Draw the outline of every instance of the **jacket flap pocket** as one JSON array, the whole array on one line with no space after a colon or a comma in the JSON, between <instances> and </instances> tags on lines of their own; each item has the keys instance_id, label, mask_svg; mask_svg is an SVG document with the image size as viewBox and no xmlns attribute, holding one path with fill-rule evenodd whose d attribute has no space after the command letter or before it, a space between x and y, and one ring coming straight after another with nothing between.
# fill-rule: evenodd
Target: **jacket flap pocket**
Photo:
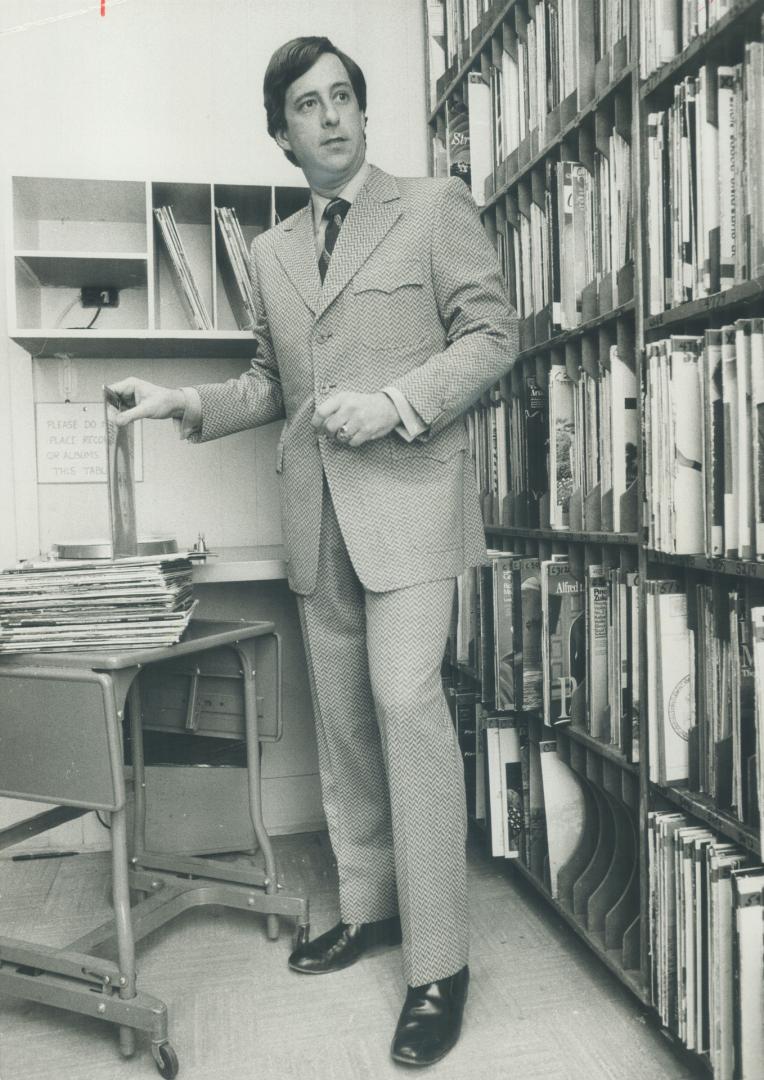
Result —
<instances>
[{"instance_id":1,"label":"jacket flap pocket","mask_svg":"<svg viewBox=\"0 0 764 1080\"><path fill-rule=\"evenodd\" d=\"M354 278L353 289L355 293L374 291L390 293L404 286L411 285L423 285L424 281L423 269L417 260L376 261L372 259L369 264L363 267Z\"/></svg>"},{"instance_id":2,"label":"jacket flap pocket","mask_svg":"<svg viewBox=\"0 0 764 1080\"><path fill-rule=\"evenodd\" d=\"M468 448L469 442L466 430L458 427L440 433L430 440L416 440L412 445L417 447L421 455L441 461L446 461Z\"/></svg>"}]
</instances>

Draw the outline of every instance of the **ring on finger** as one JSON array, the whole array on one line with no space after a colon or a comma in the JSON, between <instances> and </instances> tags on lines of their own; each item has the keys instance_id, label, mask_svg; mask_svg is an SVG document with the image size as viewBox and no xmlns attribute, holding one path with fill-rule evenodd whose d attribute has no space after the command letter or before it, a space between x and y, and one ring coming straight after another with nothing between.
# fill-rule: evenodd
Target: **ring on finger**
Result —
<instances>
[{"instance_id":1,"label":"ring on finger","mask_svg":"<svg viewBox=\"0 0 764 1080\"><path fill-rule=\"evenodd\" d=\"M343 442L347 442L352 437L348 429L347 423L343 423L336 433L336 440Z\"/></svg>"}]
</instances>

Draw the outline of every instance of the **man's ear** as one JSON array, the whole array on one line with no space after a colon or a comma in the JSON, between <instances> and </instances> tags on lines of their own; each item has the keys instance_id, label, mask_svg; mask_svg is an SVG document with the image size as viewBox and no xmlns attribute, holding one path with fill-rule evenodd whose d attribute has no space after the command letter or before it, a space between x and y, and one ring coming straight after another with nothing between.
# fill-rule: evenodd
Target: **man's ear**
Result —
<instances>
[{"instance_id":1,"label":"man's ear","mask_svg":"<svg viewBox=\"0 0 764 1080\"><path fill-rule=\"evenodd\" d=\"M284 129L282 129L275 132L274 138L280 148L284 151L291 151L291 145Z\"/></svg>"}]
</instances>

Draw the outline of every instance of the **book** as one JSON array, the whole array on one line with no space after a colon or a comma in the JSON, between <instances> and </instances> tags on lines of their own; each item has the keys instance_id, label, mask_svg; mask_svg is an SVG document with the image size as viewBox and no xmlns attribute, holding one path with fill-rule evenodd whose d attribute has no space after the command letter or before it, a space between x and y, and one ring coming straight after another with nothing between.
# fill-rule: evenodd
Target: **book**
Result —
<instances>
[{"instance_id":1,"label":"book","mask_svg":"<svg viewBox=\"0 0 764 1080\"><path fill-rule=\"evenodd\" d=\"M756 732L756 755L758 767L756 772L757 802L759 813L759 833L761 848L764 852L764 769L762 765L764 758L764 608L757 606L751 608L755 707L754 711Z\"/></svg>"},{"instance_id":2,"label":"book","mask_svg":"<svg viewBox=\"0 0 764 1080\"><path fill-rule=\"evenodd\" d=\"M705 331L704 350L703 405L703 467L705 484L706 542L706 553L712 556L720 556L724 554L725 440L725 422L722 381L722 332L717 329L709 329Z\"/></svg>"},{"instance_id":3,"label":"book","mask_svg":"<svg viewBox=\"0 0 764 1080\"><path fill-rule=\"evenodd\" d=\"M696 38L704 33L728 12L731 0L647 0L638 6L640 14L639 25L641 43L640 54L640 75L645 78L662 65L672 59Z\"/></svg>"},{"instance_id":4,"label":"book","mask_svg":"<svg viewBox=\"0 0 764 1080\"><path fill-rule=\"evenodd\" d=\"M490 832L491 854L496 857L513 858L519 857L523 842L522 778L519 737L516 725L510 721L487 717L483 729L485 750L486 800L487 818Z\"/></svg>"},{"instance_id":5,"label":"book","mask_svg":"<svg viewBox=\"0 0 764 1080\"><path fill-rule=\"evenodd\" d=\"M523 404L525 427L524 435L526 468L525 490L528 497L528 519L530 527L540 527L540 506L542 498L549 490L549 472L548 468L549 442L548 394L535 377L526 376L524 383L524 397Z\"/></svg>"},{"instance_id":6,"label":"book","mask_svg":"<svg viewBox=\"0 0 764 1080\"><path fill-rule=\"evenodd\" d=\"M534 740L530 740L528 748L529 754L529 810L530 832L528 845L529 855L528 867L538 880L544 880L548 863L547 833L540 745Z\"/></svg>"},{"instance_id":7,"label":"book","mask_svg":"<svg viewBox=\"0 0 764 1080\"><path fill-rule=\"evenodd\" d=\"M739 527L740 522L739 505L739 469L740 459L736 451L735 436L739 426L739 400L737 382L738 377L735 327L725 325L722 329L721 355L722 361L722 390L724 417L724 465L725 485L724 508L724 540L726 557L734 559L738 557L740 544Z\"/></svg>"},{"instance_id":8,"label":"book","mask_svg":"<svg viewBox=\"0 0 764 1080\"><path fill-rule=\"evenodd\" d=\"M500 732L498 727L486 723L483 727L483 757L485 780L484 787L485 795L486 819L490 840L490 854L495 857L502 857L504 853L504 842L505 834L504 815L505 797L502 784L502 767L500 749Z\"/></svg>"},{"instance_id":9,"label":"book","mask_svg":"<svg viewBox=\"0 0 764 1080\"><path fill-rule=\"evenodd\" d=\"M761 147L761 105L764 100L764 69L761 40L741 42L741 62L718 65L711 60L700 66L697 75L687 75L672 86L672 101L666 110L648 114L647 164L648 182L647 217L649 280L649 310L651 314L715 293L756 277L761 267L762 236Z\"/></svg>"},{"instance_id":10,"label":"book","mask_svg":"<svg viewBox=\"0 0 764 1080\"><path fill-rule=\"evenodd\" d=\"M477 571L479 624L477 642L477 668L482 703L492 709L496 703L498 669L496 663L496 655L494 637L496 599L493 588L493 562L500 554L496 552L489 550L488 561L480 566Z\"/></svg>"},{"instance_id":11,"label":"book","mask_svg":"<svg viewBox=\"0 0 764 1080\"><path fill-rule=\"evenodd\" d=\"M707 851L706 866L708 897L709 982L709 1053L715 1077L725 1080L733 1080L734 1063L733 974L733 936L732 871L742 865L746 855L730 844L709 844Z\"/></svg>"},{"instance_id":12,"label":"book","mask_svg":"<svg viewBox=\"0 0 764 1080\"><path fill-rule=\"evenodd\" d=\"M503 818L504 832L504 858L518 858L524 845L523 787L519 735L516 723L511 723L500 728L500 749L502 769Z\"/></svg>"},{"instance_id":13,"label":"book","mask_svg":"<svg viewBox=\"0 0 764 1080\"><path fill-rule=\"evenodd\" d=\"M764 922L764 867L734 868L731 873L734 930L732 935L733 947L733 1017L735 1056L735 1074L745 1080L756 1076L764 1061L764 954L762 950L762 926Z\"/></svg>"},{"instance_id":14,"label":"book","mask_svg":"<svg viewBox=\"0 0 764 1080\"><path fill-rule=\"evenodd\" d=\"M517 649L515 641L515 616L517 606L514 595L515 586L514 555L508 554L495 557L492 561L494 627L493 625L495 677L495 704L498 711L514 710L517 706L515 670L515 660ZM519 625L516 632L522 641L522 631ZM518 651L522 658L522 643Z\"/></svg>"},{"instance_id":15,"label":"book","mask_svg":"<svg viewBox=\"0 0 764 1080\"><path fill-rule=\"evenodd\" d=\"M483 205L485 201L485 181L492 171L491 90L480 73L473 72L468 76L467 89L467 108L470 161L470 179L472 195L478 205Z\"/></svg>"},{"instance_id":16,"label":"book","mask_svg":"<svg viewBox=\"0 0 764 1080\"><path fill-rule=\"evenodd\" d=\"M549 444L550 524L553 529L570 529L570 503L578 470L578 450L575 423L575 390L573 382L562 365L552 365L549 378L549 417L550 433Z\"/></svg>"},{"instance_id":17,"label":"book","mask_svg":"<svg viewBox=\"0 0 764 1080\"><path fill-rule=\"evenodd\" d=\"M751 321L750 352L751 384L751 452L753 499L753 534L752 543L758 560L764 560L764 318L756 318Z\"/></svg>"},{"instance_id":18,"label":"book","mask_svg":"<svg viewBox=\"0 0 764 1080\"><path fill-rule=\"evenodd\" d=\"M657 549L677 553L703 553L706 545L706 513L703 468L709 452L704 453L702 338L690 335L675 335L668 339L651 343L646 354L647 367L645 413L649 417L645 435L648 517L649 544Z\"/></svg>"},{"instance_id":19,"label":"book","mask_svg":"<svg viewBox=\"0 0 764 1080\"><path fill-rule=\"evenodd\" d=\"M543 707L542 612L541 583L541 571L539 559L516 556L512 564L514 583L513 597L515 606L514 613L514 645L515 701L521 710L539 710Z\"/></svg>"},{"instance_id":20,"label":"book","mask_svg":"<svg viewBox=\"0 0 764 1080\"><path fill-rule=\"evenodd\" d=\"M663 311L666 306L667 296L666 250L667 246L666 228L667 222L664 175L666 170L667 156L665 133L665 118L662 112L648 113L647 126L648 187L650 196L647 202L647 229L649 241L648 268L649 312L652 316Z\"/></svg>"},{"instance_id":21,"label":"book","mask_svg":"<svg viewBox=\"0 0 764 1080\"><path fill-rule=\"evenodd\" d=\"M616 532L632 531L636 525L636 497L639 435L638 424L638 402L636 373L617 345L612 345L609 350L607 392L603 413L609 418L608 438L602 453L603 460L611 462L610 472L612 491L612 529Z\"/></svg>"},{"instance_id":22,"label":"book","mask_svg":"<svg viewBox=\"0 0 764 1080\"><path fill-rule=\"evenodd\" d=\"M719 287L723 290L734 285L737 248L738 210L736 178L738 147L736 124L736 97L739 92L740 73L738 66L719 66L717 73L718 119L718 179L720 195L719 206Z\"/></svg>"},{"instance_id":23,"label":"book","mask_svg":"<svg viewBox=\"0 0 764 1080\"><path fill-rule=\"evenodd\" d=\"M466 800L469 814L477 817L477 777L476 766L477 748L476 725L476 703L474 691L466 691L453 688L447 699L451 707L454 724L463 761Z\"/></svg>"},{"instance_id":24,"label":"book","mask_svg":"<svg viewBox=\"0 0 764 1080\"><path fill-rule=\"evenodd\" d=\"M558 881L560 873L581 843L586 825L586 802L581 781L577 775L556 753L556 741L543 739L539 744L539 757L542 776L549 872L549 884L551 895L556 898L559 894Z\"/></svg>"},{"instance_id":25,"label":"book","mask_svg":"<svg viewBox=\"0 0 764 1080\"><path fill-rule=\"evenodd\" d=\"M738 520L738 558L750 560L754 555L753 532L754 522L752 409L751 320L741 319L736 321L734 330L737 379L737 425L734 433L737 453L738 496L737 500Z\"/></svg>"},{"instance_id":26,"label":"book","mask_svg":"<svg viewBox=\"0 0 764 1080\"><path fill-rule=\"evenodd\" d=\"M611 715L609 691L608 648L610 637L610 609L611 593L610 584L602 565L591 565L586 568L586 605L585 616L587 644L586 711L587 729L593 737L607 742L611 741ZM619 628L615 628L614 635L619 632Z\"/></svg>"},{"instance_id":27,"label":"book","mask_svg":"<svg viewBox=\"0 0 764 1080\"><path fill-rule=\"evenodd\" d=\"M670 362L671 404L674 413L673 442L669 470L674 479L673 490L671 495L674 550L679 553L702 553L705 547L704 537L705 523L702 436L701 380L699 366L701 339L695 336L675 335L670 338Z\"/></svg>"},{"instance_id":28,"label":"book","mask_svg":"<svg viewBox=\"0 0 764 1080\"><path fill-rule=\"evenodd\" d=\"M549 726L567 723L574 719L583 727L586 668L586 637L584 611L584 582L573 570L565 557L554 557L541 562L542 654L544 721Z\"/></svg>"},{"instance_id":29,"label":"book","mask_svg":"<svg viewBox=\"0 0 764 1080\"><path fill-rule=\"evenodd\" d=\"M485 713L481 704L476 701L475 706L475 757L474 761L475 779L475 802L474 813L477 821L486 821L489 810L489 789L486 783L486 768Z\"/></svg>"},{"instance_id":30,"label":"book","mask_svg":"<svg viewBox=\"0 0 764 1080\"><path fill-rule=\"evenodd\" d=\"M640 762L640 738L642 707L640 687L640 677L642 657L640 638L640 596L639 573L626 573L627 620L626 628L628 653L627 662L627 690L626 723L624 743L624 749L629 759L634 763Z\"/></svg>"},{"instance_id":31,"label":"book","mask_svg":"<svg viewBox=\"0 0 764 1080\"><path fill-rule=\"evenodd\" d=\"M466 104L455 98L450 98L447 104L446 113L446 142L449 176L459 176L471 189L471 158L469 118Z\"/></svg>"},{"instance_id":32,"label":"book","mask_svg":"<svg viewBox=\"0 0 764 1080\"><path fill-rule=\"evenodd\" d=\"M687 623L687 598L675 580L653 580L646 582L647 650L648 682L649 777L655 782L665 784L689 777L689 737L695 722L695 706L694 637Z\"/></svg>"},{"instance_id":33,"label":"book","mask_svg":"<svg viewBox=\"0 0 764 1080\"><path fill-rule=\"evenodd\" d=\"M740 1034L747 1014L748 1051L758 1051L761 1037L761 899L762 867L743 869L747 856L732 843L726 842L704 826L693 823L681 812L648 812L648 922L651 962L651 997L663 1023L691 1049L710 1056L715 1076L757 1076L757 1072L744 1072L743 1043ZM754 896L758 907L755 928L751 919L747 924L736 899L738 886L742 895ZM743 957L744 933L751 926L757 947L746 951L742 969L737 969L736 958ZM741 973L751 996L741 997ZM762 1054L748 1059L758 1067Z\"/></svg>"}]
</instances>

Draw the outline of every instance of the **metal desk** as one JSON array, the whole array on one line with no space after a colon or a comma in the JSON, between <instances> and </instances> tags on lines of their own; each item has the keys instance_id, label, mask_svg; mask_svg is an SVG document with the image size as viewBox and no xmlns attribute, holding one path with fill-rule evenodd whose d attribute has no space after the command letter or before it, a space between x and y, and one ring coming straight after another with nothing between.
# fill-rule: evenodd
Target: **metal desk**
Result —
<instances>
[{"instance_id":1,"label":"metal desk","mask_svg":"<svg viewBox=\"0 0 764 1080\"><path fill-rule=\"evenodd\" d=\"M171 647L112 652L14 654L0 657L0 795L55 804L55 808L0 831L0 850L94 809L110 814L114 918L61 950L0 936L0 992L104 1019L118 1026L121 1053L128 1058L135 1052L135 1030L150 1032L152 1054L162 1077L176 1077L179 1061L169 1041L166 1003L136 989L135 941L192 907L214 904L266 914L268 938L278 937L280 915L295 920L295 941L307 940L309 931L308 900L281 892L274 853L262 819L259 742L281 737L281 656L279 639L271 622L227 623L193 620L181 642ZM145 781L142 734L144 727L246 740L250 816L265 868L216 860L151 853L145 846ZM128 857L122 727L126 704L130 722L135 802L132 857ZM116 943L116 962L92 954ZM158 691L163 686L176 687L167 697ZM143 897L131 908L131 891Z\"/></svg>"}]
</instances>

